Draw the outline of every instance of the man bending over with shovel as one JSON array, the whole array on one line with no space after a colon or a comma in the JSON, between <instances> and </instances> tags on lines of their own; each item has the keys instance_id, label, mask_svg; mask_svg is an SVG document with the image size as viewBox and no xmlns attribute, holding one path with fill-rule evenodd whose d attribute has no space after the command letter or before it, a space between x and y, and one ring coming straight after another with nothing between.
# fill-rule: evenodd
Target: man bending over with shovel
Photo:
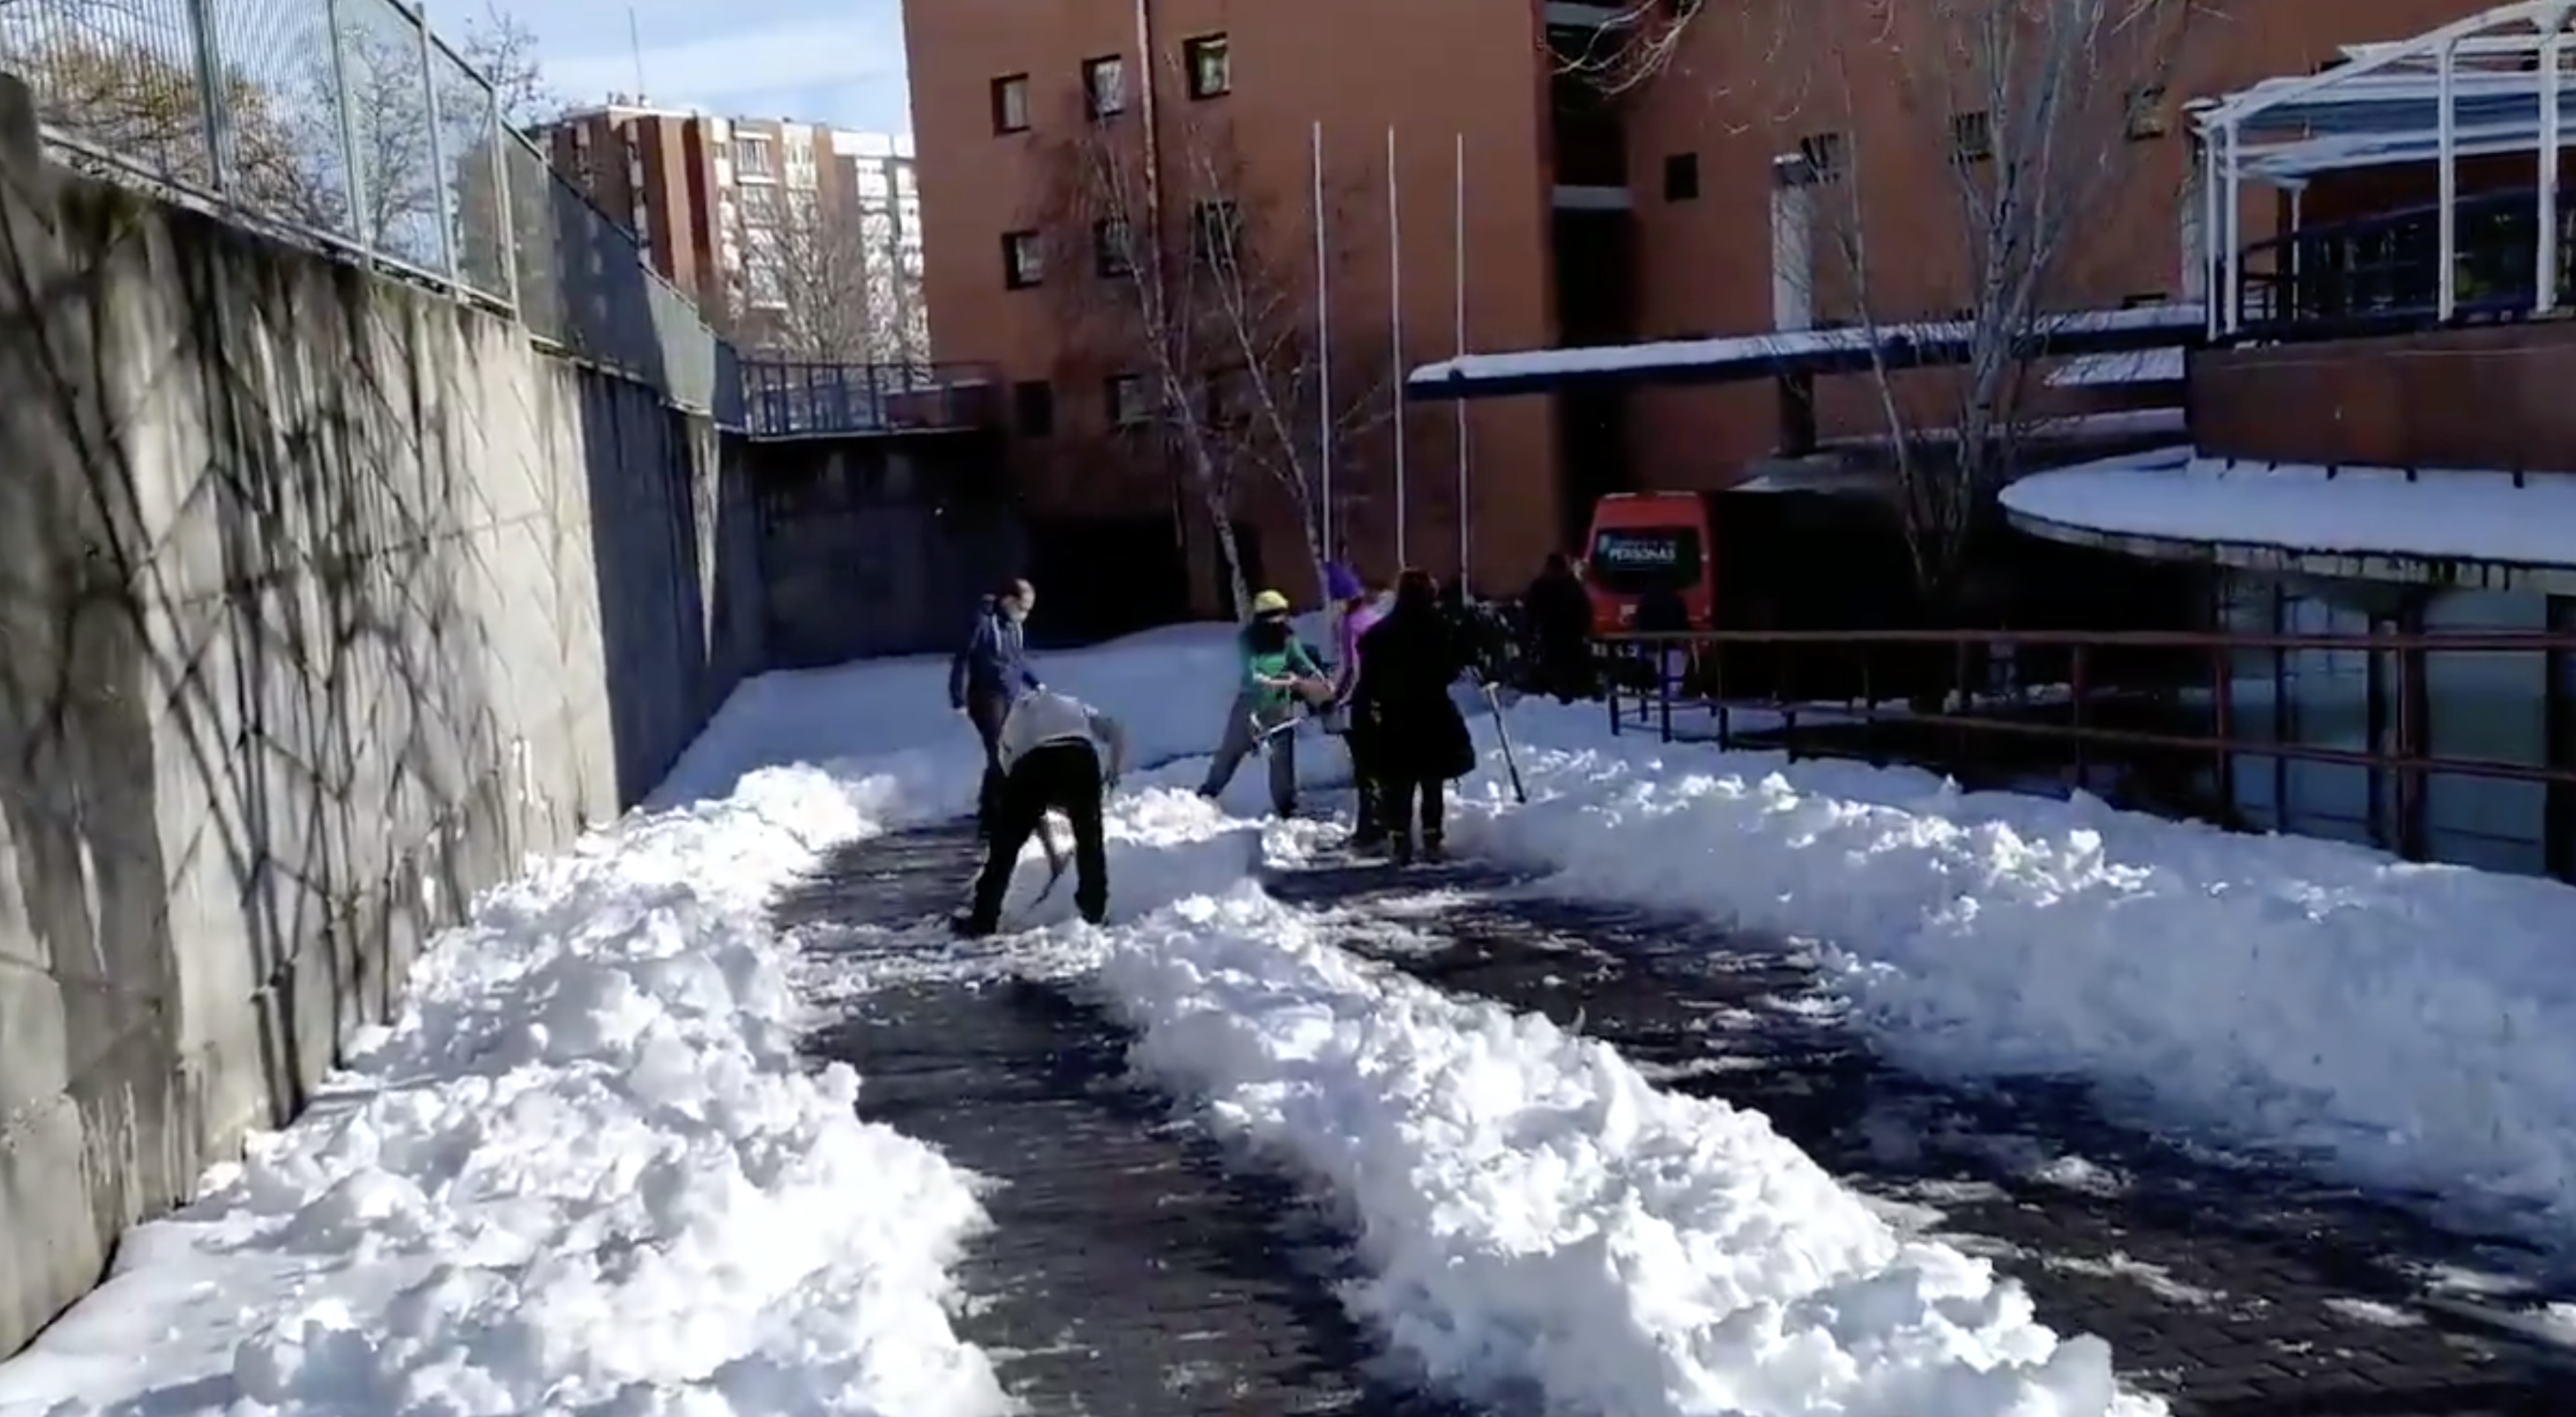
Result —
<instances>
[{"instance_id":1,"label":"man bending over with shovel","mask_svg":"<svg viewBox=\"0 0 2576 1417\"><path fill-rule=\"evenodd\" d=\"M1098 925L1105 918L1107 890L1102 799L1115 786L1125 767L1126 739L1120 724L1068 695L1043 688L1023 696L1008 710L995 752L1003 775L983 861L968 912L951 921L956 933L973 938L997 932L1001 910L1020 852L1051 810L1067 817L1074 840L1075 902L1083 920Z\"/></svg>"}]
</instances>

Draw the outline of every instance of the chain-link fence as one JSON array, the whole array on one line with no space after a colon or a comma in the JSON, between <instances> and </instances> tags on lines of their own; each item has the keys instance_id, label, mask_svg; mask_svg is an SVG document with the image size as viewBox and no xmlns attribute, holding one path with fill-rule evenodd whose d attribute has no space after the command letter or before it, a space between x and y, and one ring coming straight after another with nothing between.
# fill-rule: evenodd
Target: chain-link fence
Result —
<instances>
[{"instance_id":1,"label":"chain-link fence","mask_svg":"<svg viewBox=\"0 0 2576 1417\"><path fill-rule=\"evenodd\" d=\"M505 125L492 86L425 26L421 13L397 0L0 0L0 66L30 85L45 135L58 154L92 174L135 182L515 314L535 336L570 353L654 382L675 402L739 427L742 402L732 355L690 301L653 270L638 239L555 172L534 143Z\"/></svg>"}]
</instances>

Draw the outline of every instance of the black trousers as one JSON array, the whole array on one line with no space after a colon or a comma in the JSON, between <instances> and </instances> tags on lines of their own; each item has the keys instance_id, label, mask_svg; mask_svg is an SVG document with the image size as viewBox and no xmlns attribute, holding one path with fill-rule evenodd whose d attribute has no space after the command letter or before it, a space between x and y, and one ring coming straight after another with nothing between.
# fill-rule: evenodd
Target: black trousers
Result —
<instances>
[{"instance_id":1,"label":"black trousers","mask_svg":"<svg viewBox=\"0 0 2576 1417\"><path fill-rule=\"evenodd\" d=\"M1385 837L1388 827L1384 799L1383 773L1376 752L1376 738L1373 730L1355 717L1342 735L1353 769L1356 803L1353 839L1364 844Z\"/></svg>"},{"instance_id":2,"label":"black trousers","mask_svg":"<svg viewBox=\"0 0 2576 1417\"><path fill-rule=\"evenodd\" d=\"M1043 744L1020 758L1002 778L982 867L977 878L968 923L973 932L988 933L996 928L1018 856L1051 810L1068 817L1074 836L1075 903L1083 918L1096 924L1105 916L1107 888L1103 818L1102 765L1096 750L1087 740Z\"/></svg>"},{"instance_id":3,"label":"black trousers","mask_svg":"<svg viewBox=\"0 0 2576 1417\"><path fill-rule=\"evenodd\" d=\"M1445 779L1419 777L1398 772L1381 778L1381 826L1389 835L1401 839L1412 835L1418 810L1421 841L1426 845L1437 845L1443 840L1445 828Z\"/></svg>"},{"instance_id":4,"label":"black trousers","mask_svg":"<svg viewBox=\"0 0 2576 1417\"><path fill-rule=\"evenodd\" d=\"M966 711L980 739L985 759L985 766L979 787L977 817L979 832L987 838L991 838L1003 787L1004 773L999 760L999 741L1012 701L1007 693L991 691L970 691Z\"/></svg>"}]
</instances>

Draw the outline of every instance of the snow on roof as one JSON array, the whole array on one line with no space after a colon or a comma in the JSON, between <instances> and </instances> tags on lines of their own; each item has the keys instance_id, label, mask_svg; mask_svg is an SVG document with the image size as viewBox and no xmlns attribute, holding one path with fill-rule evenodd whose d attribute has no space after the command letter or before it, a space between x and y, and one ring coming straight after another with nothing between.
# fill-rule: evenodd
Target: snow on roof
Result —
<instances>
[{"instance_id":1,"label":"snow on roof","mask_svg":"<svg viewBox=\"0 0 2576 1417\"><path fill-rule=\"evenodd\" d=\"M2338 555L2363 555L2576 568L2576 474L2530 474L2520 481L2505 471L2425 471L2236 463L2197 456L2191 448L2175 448L2033 475L2003 490L2003 504L2020 517L2082 531Z\"/></svg>"},{"instance_id":2,"label":"snow on roof","mask_svg":"<svg viewBox=\"0 0 2576 1417\"><path fill-rule=\"evenodd\" d=\"M2185 377L2187 357L2181 348L2089 354L2072 358L2048 375L2045 382L2052 387L2089 387L2182 381Z\"/></svg>"},{"instance_id":3,"label":"snow on roof","mask_svg":"<svg viewBox=\"0 0 2576 1417\"><path fill-rule=\"evenodd\" d=\"M1433 385L1449 381L1493 381L1586 374L1640 373L1866 353L1873 345L1960 346L1976 338L1979 327L1964 319L1777 331L1710 338L1465 355L1414 369L1406 381L1411 386ZM2067 312L2046 317L2031 331L2035 340L2063 336L2172 332L2178 339L2200 334L2206 327L2206 307L2196 304L2159 305Z\"/></svg>"}]
</instances>

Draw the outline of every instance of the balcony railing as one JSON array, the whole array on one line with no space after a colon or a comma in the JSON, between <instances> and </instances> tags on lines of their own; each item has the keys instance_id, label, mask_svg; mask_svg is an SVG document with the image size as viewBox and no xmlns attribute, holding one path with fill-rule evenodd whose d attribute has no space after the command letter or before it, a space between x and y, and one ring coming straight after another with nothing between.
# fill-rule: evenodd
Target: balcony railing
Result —
<instances>
[{"instance_id":1,"label":"balcony railing","mask_svg":"<svg viewBox=\"0 0 2576 1417\"><path fill-rule=\"evenodd\" d=\"M742 364L746 429L752 436L771 438L859 436L970 430L995 426L1001 417L1001 383L995 370L978 364L859 364L771 361L746 357Z\"/></svg>"},{"instance_id":2,"label":"balcony railing","mask_svg":"<svg viewBox=\"0 0 2576 1417\"><path fill-rule=\"evenodd\" d=\"M2258 338L2326 338L2424 328L2441 321L2440 204L2430 204L2351 221L2308 227L2247 247L2238 264L2245 335ZM2508 320L2528 317L2539 303L2537 189L2482 194L2453 203L2456 254L2453 320ZM2557 207L2557 308L2576 304L2576 194L2561 194Z\"/></svg>"}]
</instances>

